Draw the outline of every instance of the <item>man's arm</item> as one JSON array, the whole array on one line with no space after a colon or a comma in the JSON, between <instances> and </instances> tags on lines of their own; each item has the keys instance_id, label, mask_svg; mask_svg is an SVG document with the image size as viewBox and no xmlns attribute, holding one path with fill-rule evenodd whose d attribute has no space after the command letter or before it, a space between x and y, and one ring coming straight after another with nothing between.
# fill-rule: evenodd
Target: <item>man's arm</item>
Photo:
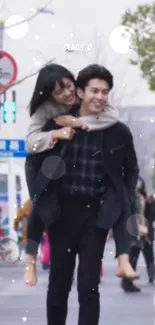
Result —
<instances>
[{"instance_id":1,"label":"man's arm","mask_svg":"<svg viewBox=\"0 0 155 325\"><path fill-rule=\"evenodd\" d=\"M126 155L124 163L124 182L128 193L128 197L130 201L131 205L131 209L133 214L135 214L139 212L139 210L137 204L137 196L136 187L138 180L139 172L139 168L133 140L133 137L130 130L128 129L127 128L128 133L127 136L127 140Z\"/></svg>"}]
</instances>

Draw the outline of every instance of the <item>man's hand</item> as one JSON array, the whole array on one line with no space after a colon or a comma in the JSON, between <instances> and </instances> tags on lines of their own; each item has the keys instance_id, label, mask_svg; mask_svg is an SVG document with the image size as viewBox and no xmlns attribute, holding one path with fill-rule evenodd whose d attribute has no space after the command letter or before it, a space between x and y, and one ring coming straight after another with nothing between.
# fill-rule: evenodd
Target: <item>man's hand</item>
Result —
<instances>
[{"instance_id":1,"label":"man's hand","mask_svg":"<svg viewBox=\"0 0 155 325\"><path fill-rule=\"evenodd\" d=\"M74 116L68 115L64 115L57 117L55 120L56 124L60 125L61 126L67 127L78 128L82 128L82 123L79 118L75 118Z\"/></svg>"},{"instance_id":2,"label":"man's hand","mask_svg":"<svg viewBox=\"0 0 155 325\"><path fill-rule=\"evenodd\" d=\"M148 235L148 228L144 225L140 225L138 226L139 234L142 238L143 237Z\"/></svg>"},{"instance_id":3,"label":"man's hand","mask_svg":"<svg viewBox=\"0 0 155 325\"><path fill-rule=\"evenodd\" d=\"M73 128L69 127L66 127L62 128L58 130L53 131L52 137L52 141L54 142L60 140L71 140L73 137L75 133L75 130Z\"/></svg>"}]
</instances>

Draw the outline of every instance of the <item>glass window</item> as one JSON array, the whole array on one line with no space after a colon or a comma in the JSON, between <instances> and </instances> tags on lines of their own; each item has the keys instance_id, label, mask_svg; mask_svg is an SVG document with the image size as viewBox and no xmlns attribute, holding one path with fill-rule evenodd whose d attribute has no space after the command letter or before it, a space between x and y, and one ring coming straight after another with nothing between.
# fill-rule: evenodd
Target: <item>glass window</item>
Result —
<instances>
[{"instance_id":1,"label":"glass window","mask_svg":"<svg viewBox=\"0 0 155 325\"><path fill-rule=\"evenodd\" d=\"M8 175L4 174L0 174L0 191L1 195L3 193L7 193L8 191ZM21 191L21 180L19 175L16 175L16 191L19 192Z\"/></svg>"},{"instance_id":2,"label":"glass window","mask_svg":"<svg viewBox=\"0 0 155 325\"><path fill-rule=\"evenodd\" d=\"M0 194L5 193L9 192L8 191L8 182L7 184L8 180L8 176L5 174L0 174Z\"/></svg>"},{"instance_id":3,"label":"glass window","mask_svg":"<svg viewBox=\"0 0 155 325\"><path fill-rule=\"evenodd\" d=\"M21 180L19 175L16 175L16 190L17 192L21 191Z\"/></svg>"}]
</instances>

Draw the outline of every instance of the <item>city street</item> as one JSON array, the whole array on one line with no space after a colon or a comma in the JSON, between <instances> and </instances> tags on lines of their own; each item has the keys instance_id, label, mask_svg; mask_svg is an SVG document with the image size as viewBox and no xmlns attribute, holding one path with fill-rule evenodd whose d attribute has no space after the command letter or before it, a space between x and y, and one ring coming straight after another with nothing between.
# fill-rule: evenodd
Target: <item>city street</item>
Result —
<instances>
[{"instance_id":1,"label":"city street","mask_svg":"<svg viewBox=\"0 0 155 325\"><path fill-rule=\"evenodd\" d=\"M143 258L141 257L139 263L139 271L141 274L141 280L137 282L142 287L142 292L137 294L126 294L120 289L119 282L115 275L114 249L112 243L107 245L104 262L105 275L100 288L101 290L101 314L100 325L154 325L154 287L148 284ZM39 265L39 278L37 287L31 288L26 287L23 282L23 262L19 262L19 264L7 266L7 265L1 262L0 267L0 325L20 325L25 322L28 325L46 325L45 310L45 305L48 271L42 271ZM73 285L73 289L69 301L69 312L67 325L77 325L77 315L78 309L76 287L76 281Z\"/></svg>"}]
</instances>

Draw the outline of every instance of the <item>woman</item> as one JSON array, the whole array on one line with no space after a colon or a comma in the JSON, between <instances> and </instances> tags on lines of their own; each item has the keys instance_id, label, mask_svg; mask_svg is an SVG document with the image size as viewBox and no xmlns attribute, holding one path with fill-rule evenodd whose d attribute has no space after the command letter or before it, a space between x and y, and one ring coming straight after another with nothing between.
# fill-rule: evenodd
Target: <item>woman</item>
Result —
<instances>
[{"instance_id":1,"label":"woman","mask_svg":"<svg viewBox=\"0 0 155 325\"><path fill-rule=\"evenodd\" d=\"M73 105L73 97L75 101L75 84L73 81L72 74L70 77L68 70L60 69L60 65L56 74L56 67L54 67L54 73L52 74L50 68L46 67L44 69L39 75L31 102L30 107L30 115L36 118L37 110L42 112L44 116L44 121L45 123L45 114L48 120L46 112L51 110L52 118L54 118L61 113L59 109L64 102L65 106L62 107L70 109L71 102ZM33 198L37 190L32 182L36 179L37 174L36 167L39 161L36 157L40 158L41 151L47 151L52 148L57 148L53 146L59 139L70 140L74 134L73 126L79 119L72 116L60 118L58 123L67 125L67 118L72 124L72 128L69 128L70 132L63 128L56 130L42 132L40 117L40 113L39 114L39 121L34 132L31 128L27 138L27 143L30 151L39 154L35 156L35 162L33 165L29 164L29 159L27 159L26 169L27 175L27 181L31 197ZM116 115L109 114L111 118L106 122L106 115L107 110L99 115L97 121L95 116L90 116L85 119L81 127L86 126L86 123L91 126L92 131L92 125L94 125L94 129L102 129L117 123ZM118 272L118 276L128 276L132 278L136 278L139 276L133 271L126 258L124 261L122 257L120 268L120 272ZM28 270L33 272L31 273L26 273L26 279L28 276L28 281L30 285L36 284L35 263L31 264L34 258L33 256L27 256L27 263L31 265ZM52 112L53 106L52 98L55 104L55 102L59 103L54 105L54 109ZM48 101L48 110L43 108L45 107ZM82 116L79 122L83 121ZM35 139L35 143L34 144L33 135Z\"/></svg>"}]
</instances>

